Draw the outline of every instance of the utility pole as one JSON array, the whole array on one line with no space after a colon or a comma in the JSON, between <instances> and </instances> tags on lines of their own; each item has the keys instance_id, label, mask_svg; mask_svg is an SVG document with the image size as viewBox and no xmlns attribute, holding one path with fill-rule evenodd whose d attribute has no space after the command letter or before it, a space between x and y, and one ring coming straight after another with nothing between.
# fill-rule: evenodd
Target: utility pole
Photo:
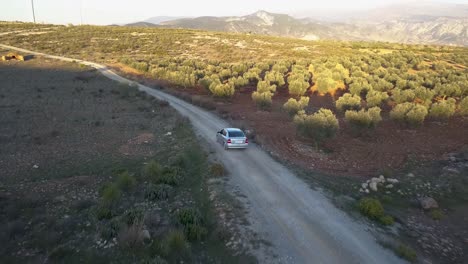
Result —
<instances>
[{"instance_id":1,"label":"utility pole","mask_svg":"<svg viewBox=\"0 0 468 264\"><path fill-rule=\"evenodd\" d=\"M82 0L80 0L80 21L82 26L83 24L83 20L82 11L83 5Z\"/></svg>"},{"instance_id":2,"label":"utility pole","mask_svg":"<svg viewBox=\"0 0 468 264\"><path fill-rule=\"evenodd\" d=\"M32 9L33 19L34 23L36 23L35 15L34 4L34 0L31 0Z\"/></svg>"}]
</instances>

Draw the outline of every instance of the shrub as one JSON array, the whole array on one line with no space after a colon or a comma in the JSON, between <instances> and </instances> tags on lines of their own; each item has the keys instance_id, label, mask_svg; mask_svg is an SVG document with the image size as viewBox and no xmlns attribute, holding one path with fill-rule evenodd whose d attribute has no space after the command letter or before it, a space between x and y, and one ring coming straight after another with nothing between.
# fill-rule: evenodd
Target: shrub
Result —
<instances>
[{"instance_id":1,"label":"shrub","mask_svg":"<svg viewBox=\"0 0 468 264\"><path fill-rule=\"evenodd\" d=\"M118 236L119 245L125 248L132 249L138 248L138 247L142 246L144 241L143 230L143 226L142 222L136 222L128 226L124 226L120 232Z\"/></svg>"},{"instance_id":2,"label":"shrub","mask_svg":"<svg viewBox=\"0 0 468 264\"><path fill-rule=\"evenodd\" d=\"M272 92L272 93L276 92L276 85L271 85L270 81L259 81L257 85L257 92L262 93L268 92Z\"/></svg>"},{"instance_id":3,"label":"shrub","mask_svg":"<svg viewBox=\"0 0 468 264\"><path fill-rule=\"evenodd\" d=\"M417 258L417 255L415 251L411 248L403 244L399 246L398 247L396 250L396 254L402 258L410 262L415 262Z\"/></svg>"},{"instance_id":4,"label":"shrub","mask_svg":"<svg viewBox=\"0 0 468 264\"><path fill-rule=\"evenodd\" d=\"M144 194L146 199L151 200L165 200L169 199L173 192L173 187L169 185L165 184L153 185L155 184L150 184L146 189Z\"/></svg>"},{"instance_id":5,"label":"shrub","mask_svg":"<svg viewBox=\"0 0 468 264\"><path fill-rule=\"evenodd\" d=\"M195 209L191 208L185 208L181 209L177 215L178 222L184 226L184 231L186 235L189 240L199 240L203 238L207 234L207 230L203 226L203 219L199 211Z\"/></svg>"},{"instance_id":6,"label":"shrub","mask_svg":"<svg viewBox=\"0 0 468 264\"><path fill-rule=\"evenodd\" d=\"M218 97L232 97L235 91L235 87L234 83L230 82L224 83L220 83L219 81L215 81L210 84L209 89L212 93L214 95Z\"/></svg>"},{"instance_id":7,"label":"shrub","mask_svg":"<svg viewBox=\"0 0 468 264\"><path fill-rule=\"evenodd\" d=\"M380 216L379 221L380 223L387 226L392 225L394 224L394 220L393 217L392 217L388 215L385 215L381 217Z\"/></svg>"},{"instance_id":8,"label":"shrub","mask_svg":"<svg viewBox=\"0 0 468 264\"><path fill-rule=\"evenodd\" d=\"M123 221L129 226L134 224L141 223L143 220L144 214L142 210L138 208L133 208L135 209L130 209L126 211L125 212L123 215Z\"/></svg>"},{"instance_id":9,"label":"shrub","mask_svg":"<svg viewBox=\"0 0 468 264\"><path fill-rule=\"evenodd\" d=\"M347 93L342 96L335 102L336 108L340 111L344 112L348 110L359 110L361 107L361 100L360 96L356 95L353 95L349 93Z\"/></svg>"},{"instance_id":10,"label":"shrub","mask_svg":"<svg viewBox=\"0 0 468 264\"><path fill-rule=\"evenodd\" d=\"M271 106L272 102L272 98L273 94L271 92L267 92L261 93L256 91L252 93L252 98L259 108L263 109L267 109Z\"/></svg>"},{"instance_id":11,"label":"shrub","mask_svg":"<svg viewBox=\"0 0 468 264\"><path fill-rule=\"evenodd\" d=\"M434 220L440 220L442 219L444 215L442 211L440 209L436 208L437 209L432 209L429 213L431 218Z\"/></svg>"},{"instance_id":12,"label":"shrub","mask_svg":"<svg viewBox=\"0 0 468 264\"><path fill-rule=\"evenodd\" d=\"M103 189L102 194L102 199L103 203L107 205L111 205L117 202L120 198L121 194L120 190L117 185L113 184L110 184Z\"/></svg>"},{"instance_id":13,"label":"shrub","mask_svg":"<svg viewBox=\"0 0 468 264\"><path fill-rule=\"evenodd\" d=\"M283 86L285 83L283 74L279 72L275 71L265 72L265 81L270 81L268 82L273 83L279 86Z\"/></svg>"},{"instance_id":14,"label":"shrub","mask_svg":"<svg viewBox=\"0 0 468 264\"><path fill-rule=\"evenodd\" d=\"M297 125L299 133L305 136L313 138L318 142L325 138L333 137L339 128L339 124L336 117L329 109L325 109L321 108L319 111L311 115L307 115L304 111L299 111L297 115L294 118L294 123Z\"/></svg>"},{"instance_id":15,"label":"shrub","mask_svg":"<svg viewBox=\"0 0 468 264\"><path fill-rule=\"evenodd\" d=\"M102 204L98 206L95 211L96 218L99 220L107 219L111 219L113 216L113 214L111 209L109 206Z\"/></svg>"},{"instance_id":16,"label":"shrub","mask_svg":"<svg viewBox=\"0 0 468 264\"><path fill-rule=\"evenodd\" d=\"M369 107L380 106L384 100L385 101L389 97L387 93L385 92L380 92L372 90L368 92L366 96L367 106Z\"/></svg>"},{"instance_id":17,"label":"shrub","mask_svg":"<svg viewBox=\"0 0 468 264\"><path fill-rule=\"evenodd\" d=\"M143 176L154 182L158 181L157 180L162 174L163 169L157 161L152 160L144 166L143 171Z\"/></svg>"},{"instance_id":18,"label":"shrub","mask_svg":"<svg viewBox=\"0 0 468 264\"><path fill-rule=\"evenodd\" d=\"M223 165L219 163L213 163L210 168L210 172L212 176L220 177L225 175L225 170Z\"/></svg>"},{"instance_id":19,"label":"shrub","mask_svg":"<svg viewBox=\"0 0 468 264\"><path fill-rule=\"evenodd\" d=\"M165 167L161 175L158 179L156 179L155 183L158 183L172 185L178 185L180 181L180 168L176 167Z\"/></svg>"},{"instance_id":20,"label":"shrub","mask_svg":"<svg viewBox=\"0 0 468 264\"><path fill-rule=\"evenodd\" d=\"M283 105L283 108L291 115L295 115L298 111L303 110L306 108L309 103L309 99L311 98L304 96L300 96L302 97L298 100L291 98Z\"/></svg>"},{"instance_id":21,"label":"shrub","mask_svg":"<svg viewBox=\"0 0 468 264\"><path fill-rule=\"evenodd\" d=\"M303 80L299 79L296 79L291 81L290 80L288 88L289 90L289 94L296 97L304 95L309 87L309 83Z\"/></svg>"},{"instance_id":22,"label":"shrub","mask_svg":"<svg viewBox=\"0 0 468 264\"><path fill-rule=\"evenodd\" d=\"M460 115L468 115L468 96L466 97L460 101L459 105L458 106L458 110Z\"/></svg>"},{"instance_id":23,"label":"shrub","mask_svg":"<svg viewBox=\"0 0 468 264\"><path fill-rule=\"evenodd\" d=\"M390 118L397 121L407 123L408 125L415 126L421 125L424 121L424 120L428 113L428 111L426 107L422 105L407 102L407 103L398 104L391 110L390 114Z\"/></svg>"},{"instance_id":24,"label":"shrub","mask_svg":"<svg viewBox=\"0 0 468 264\"><path fill-rule=\"evenodd\" d=\"M432 104L431 108L430 109L429 116L436 118L444 119L448 119L450 117L454 115L456 107L456 103L455 99L451 98L447 99L449 100L443 100Z\"/></svg>"},{"instance_id":25,"label":"shrub","mask_svg":"<svg viewBox=\"0 0 468 264\"><path fill-rule=\"evenodd\" d=\"M172 230L165 237L161 246L163 255L170 257L183 257L189 254L190 250L190 245L189 245L183 232L179 230Z\"/></svg>"},{"instance_id":26,"label":"shrub","mask_svg":"<svg viewBox=\"0 0 468 264\"><path fill-rule=\"evenodd\" d=\"M362 214L369 218L374 220L378 220L384 216L384 209L382 205L379 200L373 198L369 198L368 197L361 199L359 203L359 209Z\"/></svg>"},{"instance_id":27,"label":"shrub","mask_svg":"<svg viewBox=\"0 0 468 264\"><path fill-rule=\"evenodd\" d=\"M392 90L392 100L397 103L400 104L400 103L411 102L416 98L416 95L414 91L412 90L407 90L396 89Z\"/></svg>"},{"instance_id":28,"label":"shrub","mask_svg":"<svg viewBox=\"0 0 468 264\"><path fill-rule=\"evenodd\" d=\"M359 129L363 129L372 128L376 126L382 119L380 115L381 109L378 107L374 107L367 110L361 109L363 110L358 111L348 110L345 114L345 119L353 126Z\"/></svg>"},{"instance_id":29,"label":"shrub","mask_svg":"<svg viewBox=\"0 0 468 264\"><path fill-rule=\"evenodd\" d=\"M121 190L127 191L134 188L136 184L136 182L135 178L129 175L128 171L125 171L119 174L117 179L116 184Z\"/></svg>"}]
</instances>

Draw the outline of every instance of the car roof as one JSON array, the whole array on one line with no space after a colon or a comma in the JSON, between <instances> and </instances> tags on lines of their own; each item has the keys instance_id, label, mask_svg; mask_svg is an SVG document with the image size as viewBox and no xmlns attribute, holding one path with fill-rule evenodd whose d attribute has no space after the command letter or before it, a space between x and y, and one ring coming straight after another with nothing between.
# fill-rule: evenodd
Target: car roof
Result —
<instances>
[{"instance_id":1,"label":"car roof","mask_svg":"<svg viewBox=\"0 0 468 264\"><path fill-rule=\"evenodd\" d=\"M229 131L227 132L232 131L241 131L242 133L242 130L238 128L225 128L225 130Z\"/></svg>"}]
</instances>

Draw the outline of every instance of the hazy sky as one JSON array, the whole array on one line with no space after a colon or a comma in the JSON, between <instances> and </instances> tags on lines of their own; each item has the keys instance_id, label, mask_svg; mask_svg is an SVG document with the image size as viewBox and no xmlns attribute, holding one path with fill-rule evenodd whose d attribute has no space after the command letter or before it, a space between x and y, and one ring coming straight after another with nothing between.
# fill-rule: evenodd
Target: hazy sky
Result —
<instances>
[{"instance_id":1,"label":"hazy sky","mask_svg":"<svg viewBox=\"0 0 468 264\"><path fill-rule=\"evenodd\" d=\"M37 22L57 23L64 24L70 23L79 24L82 18L84 24L101 24L124 23L139 21L155 16L200 16L209 15L214 16L245 15L260 10L292 14L304 13L304 10L331 9L367 9L398 2L407 2L403 0L232 0L228 1L204 0L125 0L34 0ZM1 11L0 20L15 21L32 21L31 0L0 0ZM435 0L439 2L462 3L468 4L468 0ZM313 13L309 16L313 17Z\"/></svg>"}]
</instances>

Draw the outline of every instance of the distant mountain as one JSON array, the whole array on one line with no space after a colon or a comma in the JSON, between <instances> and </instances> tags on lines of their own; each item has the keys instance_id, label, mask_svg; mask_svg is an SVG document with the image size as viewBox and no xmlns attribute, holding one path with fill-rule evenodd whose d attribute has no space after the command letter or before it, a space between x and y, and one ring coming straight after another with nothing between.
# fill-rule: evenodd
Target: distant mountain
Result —
<instances>
[{"instance_id":1,"label":"distant mountain","mask_svg":"<svg viewBox=\"0 0 468 264\"><path fill-rule=\"evenodd\" d=\"M152 23L146 22L137 22L133 23L126 24L123 26L136 27L158 27L158 25Z\"/></svg>"},{"instance_id":2,"label":"distant mountain","mask_svg":"<svg viewBox=\"0 0 468 264\"><path fill-rule=\"evenodd\" d=\"M233 32L240 32L290 37L309 39L317 39L334 37L329 32L333 30L329 26L318 23L311 22L307 20L296 19L288 15L282 14L275 14L264 11L260 11L246 16L234 17L203 17L179 19L160 23L160 25L165 27L180 28L202 29L207 30Z\"/></svg>"},{"instance_id":3,"label":"distant mountain","mask_svg":"<svg viewBox=\"0 0 468 264\"><path fill-rule=\"evenodd\" d=\"M152 17L145 20L142 22L146 22L157 25L163 22L179 19L185 18L187 17L165 16L155 16L157 17Z\"/></svg>"},{"instance_id":4,"label":"distant mountain","mask_svg":"<svg viewBox=\"0 0 468 264\"><path fill-rule=\"evenodd\" d=\"M142 26L147 27L154 26L197 29L216 31L249 33L298 38L309 40L327 39L377 41L409 43L454 45L468 46L468 4L449 4L425 2L421 1L388 6L365 11L347 13L341 12L339 18L330 16L328 20L322 17L314 17L313 12L305 18L298 18L284 14L277 14L261 11L245 16L219 17L208 16L192 18L156 17L142 22L130 24L130 26ZM303 15L308 13L303 11Z\"/></svg>"}]
</instances>

